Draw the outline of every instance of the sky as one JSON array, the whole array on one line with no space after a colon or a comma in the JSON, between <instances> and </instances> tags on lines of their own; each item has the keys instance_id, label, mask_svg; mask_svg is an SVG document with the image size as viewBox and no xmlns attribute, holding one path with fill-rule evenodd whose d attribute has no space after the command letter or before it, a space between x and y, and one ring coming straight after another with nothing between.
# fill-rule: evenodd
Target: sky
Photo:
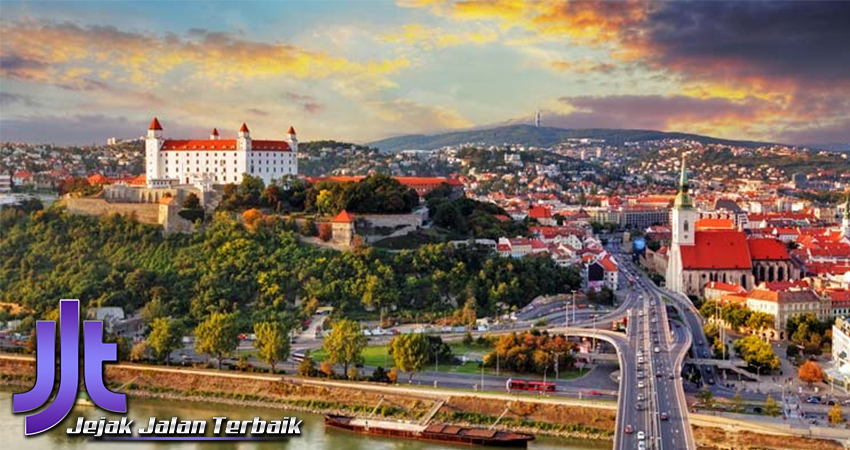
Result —
<instances>
[{"instance_id":1,"label":"sky","mask_svg":"<svg viewBox=\"0 0 850 450\"><path fill-rule=\"evenodd\" d=\"M726 138L763 140L795 144L850 142L850 2L788 1L507 1L326 1L294 2L196 1L0 2L0 140L73 144L103 143L107 137L132 138L143 135L153 116L160 118L166 138L201 138L216 126L225 138L233 136L244 121L257 139L283 139L290 125L296 127L301 141L324 139L364 142L401 134L428 133L510 123L532 123L536 109L542 111L544 126L575 128L634 128L697 133Z\"/></svg>"}]
</instances>

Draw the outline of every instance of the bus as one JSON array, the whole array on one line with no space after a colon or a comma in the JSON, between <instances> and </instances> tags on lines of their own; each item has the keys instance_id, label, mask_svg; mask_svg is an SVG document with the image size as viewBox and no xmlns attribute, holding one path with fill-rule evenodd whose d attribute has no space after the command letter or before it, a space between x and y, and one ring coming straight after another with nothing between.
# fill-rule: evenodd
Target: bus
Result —
<instances>
[{"instance_id":1,"label":"bus","mask_svg":"<svg viewBox=\"0 0 850 450\"><path fill-rule=\"evenodd\" d=\"M306 354L302 352L293 352L291 356L292 361L298 363L302 362L305 358Z\"/></svg>"},{"instance_id":2,"label":"bus","mask_svg":"<svg viewBox=\"0 0 850 450\"><path fill-rule=\"evenodd\" d=\"M507 384L509 390L519 390L543 392L556 392L556 384L551 382L530 381L509 379Z\"/></svg>"}]
</instances>

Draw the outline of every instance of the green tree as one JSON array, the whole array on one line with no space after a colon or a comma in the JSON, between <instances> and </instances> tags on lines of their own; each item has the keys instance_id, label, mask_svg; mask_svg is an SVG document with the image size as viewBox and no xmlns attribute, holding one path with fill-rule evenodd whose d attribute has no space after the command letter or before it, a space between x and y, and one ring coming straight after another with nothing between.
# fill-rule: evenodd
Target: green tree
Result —
<instances>
[{"instance_id":1,"label":"green tree","mask_svg":"<svg viewBox=\"0 0 850 450\"><path fill-rule=\"evenodd\" d=\"M759 336L748 336L735 341L734 348L744 361L751 367L772 370L778 369L780 364L778 356L774 353L773 349L769 343L764 341Z\"/></svg>"},{"instance_id":2,"label":"green tree","mask_svg":"<svg viewBox=\"0 0 850 450\"><path fill-rule=\"evenodd\" d=\"M714 403L714 399L713 394L706 386L699 390L696 395L699 400L705 405L709 408L713 407Z\"/></svg>"},{"instance_id":3,"label":"green tree","mask_svg":"<svg viewBox=\"0 0 850 450\"><path fill-rule=\"evenodd\" d=\"M736 390L736 392L732 399L732 411L738 413L744 412L743 400L740 394L740 390Z\"/></svg>"},{"instance_id":4,"label":"green tree","mask_svg":"<svg viewBox=\"0 0 850 450\"><path fill-rule=\"evenodd\" d=\"M335 364L342 364L344 368L343 373L348 374L349 365L363 362L362 352L367 343L367 338L363 334L360 326L357 322L347 319L343 319L335 322L329 335L325 338L323 346L328 355L328 360Z\"/></svg>"},{"instance_id":5,"label":"green tree","mask_svg":"<svg viewBox=\"0 0 850 450\"><path fill-rule=\"evenodd\" d=\"M778 417L780 413L780 408L772 396L768 393L764 406L764 413L772 417Z\"/></svg>"},{"instance_id":6,"label":"green tree","mask_svg":"<svg viewBox=\"0 0 850 450\"><path fill-rule=\"evenodd\" d=\"M316 375L317 371L316 365L315 361L307 351L302 361L299 363L298 370L299 375L306 377L312 377Z\"/></svg>"},{"instance_id":7,"label":"green tree","mask_svg":"<svg viewBox=\"0 0 850 450\"><path fill-rule=\"evenodd\" d=\"M186 197L183 203L183 209L200 209L200 201L198 196L194 193L189 193Z\"/></svg>"},{"instance_id":8,"label":"green tree","mask_svg":"<svg viewBox=\"0 0 850 450\"><path fill-rule=\"evenodd\" d=\"M170 355L173 351L182 347L182 339L184 331L183 325L181 321L169 318L158 318L153 321L150 333L146 340L147 344L158 358L164 359L168 366L170 363Z\"/></svg>"},{"instance_id":9,"label":"green tree","mask_svg":"<svg viewBox=\"0 0 850 450\"><path fill-rule=\"evenodd\" d=\"M254 332L256 336L256 340L254 344L258 352L258 358L271 365L271 372L274 373L277 362L286 359L289 353L290 344L287 335L288 331L283 326L280 322L260 322L254 324Z\"/></svg>"},{"instance_id":10,"label":"green tree","mask_svg":"<svg viewBox=\"0 0 850 450\"><path fill-rule=\"evenodd\" d=\"M214 356L217 360L219 369L221 369L223 357L236 349L238 344L238 330L236 326L236 316L233 314L226 314L218 312L213 312L202 322L195 328L195 348L198 353Z\"/></svg>"},{"instance_id":11,"label":"green tree","mask_svg":"<svg viewBox=\"0 0 850 450\"><path fill-rule=\"evenodd\" d=\"M840 405L836 402L830 410L828 415L830 424L836 425L844 423L844 419Z\"/></svg>"},{"instance_id":12,"label":"green tree","mask_svg":"<svg viewBox=\"0 0 850 450\"><path fill-rule=\"evenodd\" d=\"M421 370L428 360L429 344L426 336L422 334L412 333L397 336L391 341L389 350L397 367L403 371L408 372L408 381L412 380L413 375Z\"/></svg>"}]
</instances>

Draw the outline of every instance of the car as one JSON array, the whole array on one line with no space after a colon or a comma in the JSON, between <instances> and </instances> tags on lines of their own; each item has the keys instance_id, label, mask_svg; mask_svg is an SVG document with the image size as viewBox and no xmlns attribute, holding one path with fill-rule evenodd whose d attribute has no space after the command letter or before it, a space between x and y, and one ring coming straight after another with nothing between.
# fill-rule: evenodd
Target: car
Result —
<instances>
[{"instance_id":1,"label":"car","mask_svg":"<svg viewBox=\"0 0 850 450\"><path fill-rule=\"evenodd\" d=\"M669 417L667 413L665 412L661 412L660 414L660 418L663 422L664 421L668 420Z\"/></svg>"},{"instance_id":2,"label":"car","mask_svg":"<svg viewBox=\"0 0 850 450\"><path fill-rule=\"evenodd\" d=\"M671 374L668 374L668 379L672 380L675 379L675 375L673 373L669 373Z\"/></svg>"},{"instance_id":3,"label":"car","mask_svg":"<svg viewBox=\"0 0 850 450\"><path fill-rule=\"evenodd\" d=\"M661 371L657 371L656 373L656 377L659 378L663 377L662 376L662 375Z\"/></svg>"},{"instance_id":4,"label":"car","mask_svg":"<svg viewBox=\"0 0 850 450\"><path fill-rule=\"evenodd\" d=\"M715 383L715 381L713 377L709 377L707 380L708 384L710 385L714 385Z\"/></svg>"},{"instance_id":5,"label":"car","mask_svg":"<svg viewBox=\"0 0 850 450\"><path fill-rule=\"evenodd\" d=\"M811 396L807 398L806 402L812 404L819 404L821 401L820 397L815 396Z\"/></svg>"},{"instance_id":6,"label":"car","mask_svg":"<svg viewBox=\"0 0 850 450\"><path fill-rule=\"evenodd\" d=\"M706 367L705 369L706 373L711 374L712 372L712 368L710 367Z\"/></svg>"},{"instance_id":7,"label":"car","mask_svg":"<svg viewBox=\"0 0 850 450\"><path fill-rule=\"evenodd\" d=\"M645 438L645 433L642 431L638 431L637 435L637 439L642 440L646 439Z\"/></svg>"},{"instance_id":8,"label":"car","mask_svg":"<svg viewBox=\"0 0 850 450\"><path fill-rule=\"evenodd\" d=\"M653 338L653 343L656 343L656 345L659 341L658 337L657 336Z\"/></svg>"},{"instance_id":9,"label":"car","mask_svg":"<svg viewBox=\"0 0 850 450\"><path fill-rule=\"evenodd\" d=\"M638 371L637 376L638 379L643 379L644 377L644 373L642 371Z\"/></svg>"},{"instance_id":10,"label":"car","mask_svg":"<svg viewBox=\"0 0 850 450\"><path fill-rule=\"evenodd\" d=\"M646 443L643 441L639 441L638 444L638 450L646 450Z\"/></svg>"},{"instance_id":11,"label":"car","mask_svg":"<svg viewBox=\"0 0 850 450\"><path fill-rule=\"evenodd\" d=\"M637 396L637 401L643 401L645 400L645 396L643 394L639 393Z\"/></svg>"},{"instance_id":12,"label":"car","mask_svg":"<svg viewBox=\"0 0 850 450\"><path fill-rule=\"evenodd\" d=\"M638 364L642 364L644 363L644 359L643 357L639 357L638 360Z\"/></svg>"},{"instance_id":13,"label":"car","mask_svg":"<svg viewBox=\"0 0 850 450\"><path fill-rule=\"evenodd\" d=\"M643 381L639 381L638 384L638 388L642 388L641 389L645 387L645 385Z\"/></svg>"},{"instance_id":14,"label":"car","mask_svg":"<svg viewBox=\"0 0 850 450\"><path fill-rule=\"evenodd\" d=\"M655 352L653 353L660 353L660 348L656 346L653 351Z\"/></svg>"},{"instance_id":15,"label":"car","mask_svg":"<svg viewBox=\"0 0 850 450\"><path fill-rule=\"evenodd\" d=\"M627 434L631 434L635 431L634 430L632 426L627 424L624 429L624 432Z\"/></svg>"},{"instance_id":16,"label":"car","mask_svg":"<svg viewBox=\"0 0 850 450\"><path fill-rule=\"evenodd\" d=\"M641 403L637 403L636 405L636 409L639 411L643 410L643 404Z\"/></svg>"}]
</instances>

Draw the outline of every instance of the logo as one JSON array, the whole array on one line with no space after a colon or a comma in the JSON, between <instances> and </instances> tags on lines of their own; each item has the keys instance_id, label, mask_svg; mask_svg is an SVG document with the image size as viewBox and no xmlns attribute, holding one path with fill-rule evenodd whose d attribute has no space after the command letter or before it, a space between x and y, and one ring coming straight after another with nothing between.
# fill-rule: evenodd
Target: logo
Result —
<instances>
[{"instance_id":1,"label":"logo","mask_svg":"<svg viewBox=\"0 0 850 450\"><path fill-rule=\"evenodd\" d=\"M60 300L60 324L61 328L60 345L61 350L59 387L53 402L40 412L27 416L25 422L25 435L38 434L53 428L67 416L76 401L79 384L79 320L80 309L79 300ZM84 321L84 372L86 389L93 402L103 409L126 414L126 395L109 391L104 385L103 376L103 362L117 360L117 345L113 343L102 343L103 323L99 321ZM36 409L47 403L53 391L56 359L55 351L56 329L55 321L38 321L36 330L37 344L36 354L37 368L36 384L30 391L13 395L13 413L21 413Z\"/></svg>"}]
</instances>

